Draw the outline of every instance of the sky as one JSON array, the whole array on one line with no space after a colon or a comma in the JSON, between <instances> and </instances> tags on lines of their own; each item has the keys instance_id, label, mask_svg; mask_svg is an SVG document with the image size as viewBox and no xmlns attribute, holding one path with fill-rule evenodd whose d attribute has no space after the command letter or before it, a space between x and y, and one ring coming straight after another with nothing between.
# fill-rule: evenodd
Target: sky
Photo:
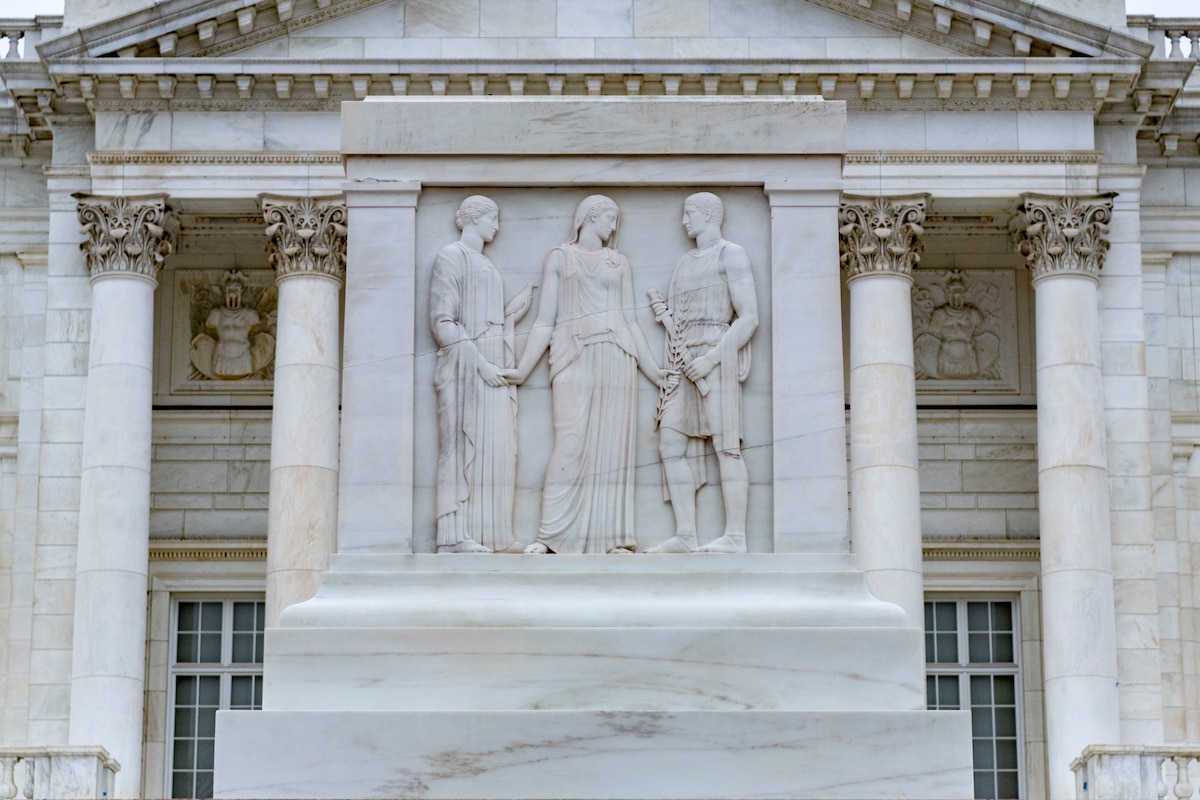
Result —
<instances>
[{"instance_id":1,"label":"sky","mask_svg":"<svg viewBox=\"0 0 1200 800\"><path fill-rule=\"evenodd\" d=\"M1126 0L1128 14L1152 14L1169 17L1175 16L1200 17L1200 0ZM62 14L63 0L0 0L0 18L9 17L27 18L39 14Z\"/></svg>"}]
</instances>

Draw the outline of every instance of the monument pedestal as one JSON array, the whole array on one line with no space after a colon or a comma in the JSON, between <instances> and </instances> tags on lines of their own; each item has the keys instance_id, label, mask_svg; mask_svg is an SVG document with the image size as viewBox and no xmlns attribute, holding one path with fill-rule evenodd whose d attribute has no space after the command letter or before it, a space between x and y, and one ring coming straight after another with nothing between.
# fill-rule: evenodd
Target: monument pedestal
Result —
<instances>
[{"instance_id":1,"label":"monument pedestal","mask_svg":"<svg viewBox=\"0 0 1200 800\"><path fill-rule=\"evenodd\" d=\"M337 555L316 598L285 610L278 629L269 630L263 711L218 713L216 795L223 798L737 798L965 798L971 796L969 720L965 712L924 712L922 636L898 607L873 599L848 555L695 555L604 556Z\"/></svg>"}]
</instances>

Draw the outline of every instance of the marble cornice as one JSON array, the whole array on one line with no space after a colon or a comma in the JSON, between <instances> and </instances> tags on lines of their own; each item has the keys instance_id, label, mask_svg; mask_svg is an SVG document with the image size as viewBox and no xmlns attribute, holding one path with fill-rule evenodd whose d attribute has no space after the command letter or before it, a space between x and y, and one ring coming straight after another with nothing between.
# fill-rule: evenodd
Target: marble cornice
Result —
<instances>
[{"instance_id":1,"label":"marble cornice","mask_svg":"<svg viewBox=\"0 0 1200 800\"><path fill-rule=\"evenodd\" d=\"M242 548L238 547L220 547L210 548L191 545L185 548L164 547L155 545L149 549L149 560L161 562L166 561L266 561L266 547L261 547Z\"/></svg>"}]
</instances>

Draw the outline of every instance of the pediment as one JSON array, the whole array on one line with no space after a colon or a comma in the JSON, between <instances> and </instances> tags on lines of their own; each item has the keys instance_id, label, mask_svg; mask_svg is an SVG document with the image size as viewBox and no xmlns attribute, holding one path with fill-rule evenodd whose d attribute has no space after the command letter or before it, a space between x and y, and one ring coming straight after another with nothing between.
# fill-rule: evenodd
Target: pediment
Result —
<instances>
[{"instance_id":1,"label":"pediment","mask_svg":"<svg viewBox=\"0 0 1200 800\"><path fill-rule=\"evenodd\" d=\"M542 0L517 4L486 0L215 0L169 0L125 16L79 30L40 48L46 60L89 58L279 58L291 60L383 58L501 60L645 59L664 60L919 58L956 57L1147 57L1152 48L1141 40L1019 0L749 0L639 4L626 0L599 0L571 5Z\"/></svg>"}]
</instances>

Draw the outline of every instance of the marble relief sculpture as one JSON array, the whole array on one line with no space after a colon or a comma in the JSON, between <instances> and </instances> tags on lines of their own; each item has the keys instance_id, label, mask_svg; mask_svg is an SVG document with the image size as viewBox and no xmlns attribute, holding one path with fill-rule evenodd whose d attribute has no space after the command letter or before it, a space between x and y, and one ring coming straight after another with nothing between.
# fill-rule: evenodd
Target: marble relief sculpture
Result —
<instances>
[{"instance_id":1,"label":"marble relief sculpture","mask_svg":"<svg viewBox=\"0 0 1200 800\"><path fill-rule=\"evenodd\" d=\"M508 381L514 374L514 326L530 308L533 285L528 285L506 306L502 276L483 250L499 230L499 209L491 199L477 195L463 199L454 219L461 232L459 240L442 248L434 262L430 294L430 326L438 347L434 377L437 396L439 448L436 491L436 529L438 553L522 551L525 547L513 537L513 515L517 448L516 435L516 388Z\"/></svg>"},{"instance_id":2,"label":"marble relief sculpture","mask_svg":"<svg viewBox=\"0 0 1200 800\"><path fill-rule=\"evenodd\" d=\"M554 441L545 476L538 539L526 549L526 553L629 553L637 549L634 528L634 486L637 369L660 387L668 377L659 367L635 318L631 265L627 257L615 249L620 209L611 198L593 194L578 204L570 240L550 252L545 259L539 309L512 383L523 383L548 349Z\"/></svg>"},{"instance_id":3,"label":"marble relief sculpture","mask_svg":"<svg viewBox=\"0 0 1200 800\"><path fill-rule=\"evenodd\" d=\"M666 298L651 289L651 304L657 319L667 330L667 371L681 373L681 379L663 384L656 416L665 480L676 523L676 535L650 552L745 552L749 481L741 450L742 428L742 386L750 367L750 340L758 325L757 299L749 258L742 247L723 238L724 205L718 196L704 191L690 196L684 202L682 224L697 246L682 257L673 273ZM703 454L704 440L710 438L717 456L726 518L724 535L698 549L695 494L705 482Z\"/></svg>"},{"instance_id":4,"label":"marble relief sculpture","mask_svg":"<svg viewBox=\"0 0 1200 800\"><path fill-rule=\"evenodd\" d=\"M225 273L223 285L197 287L192 294L192 324L193 336L189 357L192 368L191 379L231 381L250 378L269 379L275 350L274 332L277 295L273 287L254 287L248 290L246 275L239 270L231 270Z\"/></svg>"},{"instance_id":5,"label":"marble relief sculpture","mask_svg":"<svg viewBox=\"0 0 1200 800\"><path fill-rule=\"evenodd\" d=\"M953 270L945 273L942 281L934 280L927 286L916 286L913 293L914 349L915 376L919 380L995 380L1002 377L999 370L1000 342L998 327L999 296L996 287L982 281L974 281L969 285L963 271Z\"/></svg>"}]
</instances>

